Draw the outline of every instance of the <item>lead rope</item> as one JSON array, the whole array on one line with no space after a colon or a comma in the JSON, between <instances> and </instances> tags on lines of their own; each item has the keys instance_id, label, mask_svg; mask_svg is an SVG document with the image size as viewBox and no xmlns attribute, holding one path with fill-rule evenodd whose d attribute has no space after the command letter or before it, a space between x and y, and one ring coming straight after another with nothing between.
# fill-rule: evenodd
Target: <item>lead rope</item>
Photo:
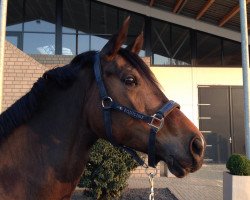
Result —
<instances>
[{"instance_id":1,"label":"lead rope","mask_svg":"<svg viewBox=\"0 0 250 200\"><path fill-rule=\"evenodd\" d=\"M157 174L157 168L155 168L155 172L151 173L153 172L149 173L147 172L148 168L145 169L147 176L148 174L149 180L149 182L151 187L150 191L149 200L154 200L154 178Z\"/></svg>"},{"instance_id":2,"label":"lead rope","mask_svg":"<svg viewBox=\"0 0 250 200\"><path fill-rule=\"evenodd\" d=\"M151 192L149 196L149 200L154 200L154 177L153 173L150 173L149 176L149 180L151 187Z\"/></svg>"}]
</instances>

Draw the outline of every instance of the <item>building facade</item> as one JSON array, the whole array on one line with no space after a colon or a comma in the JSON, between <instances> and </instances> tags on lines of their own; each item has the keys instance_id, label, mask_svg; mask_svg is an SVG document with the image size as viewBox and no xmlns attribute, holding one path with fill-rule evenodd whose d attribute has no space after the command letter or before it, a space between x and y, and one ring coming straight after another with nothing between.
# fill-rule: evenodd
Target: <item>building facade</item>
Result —
<instances>
[{"instance_id":1,"label":"building facade","mask_svg":"<svg viewBox=\"0 0 250 200\"><path fill-rule=\"evenodd\" d=\"M207 141L206 161L216 163L224 163L231 153L244 153L244 141L242 76L241 61L241 46L238 32L217 27L201 22L194 22L188 18L170 14L160 8L153 8L149 5L144 5L145 1L122 1L102 0L98 1L84 0L8 0L8 6L6 36L8 42L6 46L4 88L4 107L6 108L10 105L30 88L32 84L44 71L53 67L67 64L76 55L87 50L100 50L110 38L119 28L126 17L131 15L131 23L126 44L130 44L138 33L143 31L145 43L140 54L151 68L161 84L167 97L176 101L181 104L181 109L202 131ZM10 51L20 52L14 58ZM25 67L27 58L33 64ZM166 15L172 17L166 19Z\"/></svg>"}]
</instances>

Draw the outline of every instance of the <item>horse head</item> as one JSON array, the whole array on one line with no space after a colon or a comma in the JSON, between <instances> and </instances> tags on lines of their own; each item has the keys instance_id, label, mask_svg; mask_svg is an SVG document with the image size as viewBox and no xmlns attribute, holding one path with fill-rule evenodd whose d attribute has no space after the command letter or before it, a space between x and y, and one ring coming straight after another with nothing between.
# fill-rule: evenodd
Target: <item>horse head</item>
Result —
<instances>
[{"instance_id":1,"label":"horse head","mask_svg":"<svg viewBox=\"0 0 250 200\"><path fill-rule=\"evenodd\" d=\"M92 130L98 137L113 140L116 144L129 147L139 151L147 153L151 151L151 146L149 145L151 130L155 130L152 144L156 163L162 160L166 162L171 172L178 177L184 177L187 173L196 171L201 167L203 160L205 145L204 138L199 130L195 126L181 111L178 105L169 101L160 89L155 77L148 66L137 56L143 45L143 33L139 34L132 45L130 45L125 49L120 48L125 41L127 34L130 20L128 17L118 33L114 35L102 49L99 56L100 62L100 77L96 78L103 80L103 86L95 82L90 91L89 102L85 105L88 107L89 123ZM112 136L107 135L105 125L107 126L107 118L103 119L103 113L110 107L112 107L110 113ZM162 107L165 109L162 113L162 118L154 117ZM104 95L99 95L101 87L105 87ZM168 107L170 102L171 104L167 111L163 106ZM147 120L141 120L144 116ZM114 106L112 102L116 102Z\"/></svg>"}]
</instances>

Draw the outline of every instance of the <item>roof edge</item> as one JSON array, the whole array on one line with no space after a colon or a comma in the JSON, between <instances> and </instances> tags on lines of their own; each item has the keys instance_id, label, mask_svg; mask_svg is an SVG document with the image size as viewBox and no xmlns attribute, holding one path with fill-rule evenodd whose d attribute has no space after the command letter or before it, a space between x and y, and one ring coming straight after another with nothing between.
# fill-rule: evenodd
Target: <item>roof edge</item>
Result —
<instances>
[{"instance_id":1,"label":"roof edge","mask_svg":"<svg viewBox=\"0 0 250 200\"><path fill-rule=\"evenodd\" d=\"M220 27L191 18L175 14L168 11L164 11L160 9L152 7L148 5L144 5L127 0L97 0L97 1L117 7L128 10L150 17L158 19L175 24L179 25L196 30L208 33L225 38L239 42L241 42L241 33L235 31Z\"/></svg>"}]
</instances>

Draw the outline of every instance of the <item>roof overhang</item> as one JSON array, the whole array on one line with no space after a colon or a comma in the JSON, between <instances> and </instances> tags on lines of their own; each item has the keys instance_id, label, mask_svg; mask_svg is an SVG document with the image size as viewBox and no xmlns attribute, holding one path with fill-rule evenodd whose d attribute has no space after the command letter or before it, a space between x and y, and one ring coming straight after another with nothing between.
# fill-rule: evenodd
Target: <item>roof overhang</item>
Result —
<instances>
[{"instance_id":1,"label":"roof overhang","mask_svg":"<svg viewBox=\"0 0 250 200\"><path fill-rule=\"evenodd\" d=\"M132 1L126 0L97 0L97 1L117 7L132 11L133 12L141 14L147 16L165 21L176 24L196 30L208 33L225 38L236 41L241 42L241 33L236 31L225 28L211 24L198 20L194 18L187 17L182 15L178 15L178 13L171 12L150 6L150 2L148 5L146 4L137 3Z\"/></svg>"}]
</instances>

